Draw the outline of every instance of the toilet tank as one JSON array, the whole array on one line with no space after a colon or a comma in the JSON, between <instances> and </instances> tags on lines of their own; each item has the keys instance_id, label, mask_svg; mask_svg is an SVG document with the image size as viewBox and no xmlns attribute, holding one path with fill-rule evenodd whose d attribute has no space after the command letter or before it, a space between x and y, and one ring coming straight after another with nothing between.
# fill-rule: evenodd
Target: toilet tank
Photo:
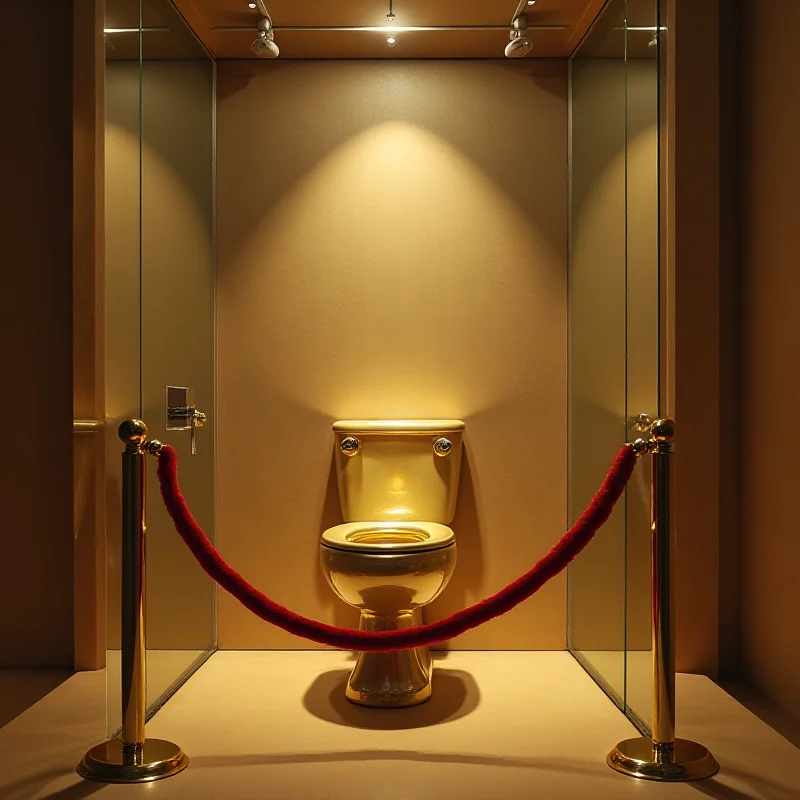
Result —
<instances>
[{"instance_id":1,"label":"toilet tank","mask_svg":"<svg viewBox=\"0 0 800 800\"><path fill-rule=\"evenodd\" d=\"M459 483L464 422L457 420L346 420L334 423L336 463L340 502L345 522L368 521L427 521L448 525L454 517ZM349 454L343 451L342 442Z\"/></svg>"}]
</instances>

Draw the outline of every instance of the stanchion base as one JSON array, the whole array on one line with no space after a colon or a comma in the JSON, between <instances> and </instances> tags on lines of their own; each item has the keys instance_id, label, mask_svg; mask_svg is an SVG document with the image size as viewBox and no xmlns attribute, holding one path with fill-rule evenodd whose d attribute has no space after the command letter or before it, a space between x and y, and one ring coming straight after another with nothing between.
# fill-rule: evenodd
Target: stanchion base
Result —
<instances>
[{"instance_id":1,"label":"stanchion base","mask_svg":"<svg viewBox=\"0 0 800 800\"><path fill-rule=\"evenodd\" d=\"M719 771L719 765L707 748L694 742L676 738L673 751L663 753L655 749L652 740L644 737L622 741L607 757L607 763L614 770L628 776L655 781L670 782L694 781L712 777Z\"/></svg>"},{"instance_id":2,"label":"stanchion base","mask_svg":"<svg viewBox=\"0 0 800 800\"><path fill-rule=\"evenodd\" d=\"M77 768L78 774L85 779L108 783L138 783L149 782L169 777L182 771L188 765L188 759L179 746L168 741L157 739L147 739L141 751L135 754L124 752L122 740L114 739L96 746L87 753Z\"/></svg>"}]
</instances>

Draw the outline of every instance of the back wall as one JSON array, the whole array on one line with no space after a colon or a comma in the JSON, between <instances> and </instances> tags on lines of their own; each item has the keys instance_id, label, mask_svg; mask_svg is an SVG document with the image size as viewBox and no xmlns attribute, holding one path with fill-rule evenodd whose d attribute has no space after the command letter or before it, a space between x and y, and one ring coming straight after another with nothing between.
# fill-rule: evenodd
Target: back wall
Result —
<instances>
[{"instance_id":1,"label":"back wall","mask_svg":"<svg viewBox=\"0 0 800 800\"><path fill-rule=\"evenodd\" d=\"M341 521L333 462L332 421L343 418L464 418L466 425L465 459L455 522L459 559L454 579L426 615L430 621L493 593L528 569L564 532L566 514L567 82L566 61L218 62L218 476L217 543L227 559L276 601L326 622L355 626L358 616L333 595L320 573L318 551L321 531ZM516 611L458 639L463 649L561 649L565 647L565 578L562 574ZM224 593L219 594L218 645L231 649L316 647L260 622Z\"/></svg>"}]
</instances>

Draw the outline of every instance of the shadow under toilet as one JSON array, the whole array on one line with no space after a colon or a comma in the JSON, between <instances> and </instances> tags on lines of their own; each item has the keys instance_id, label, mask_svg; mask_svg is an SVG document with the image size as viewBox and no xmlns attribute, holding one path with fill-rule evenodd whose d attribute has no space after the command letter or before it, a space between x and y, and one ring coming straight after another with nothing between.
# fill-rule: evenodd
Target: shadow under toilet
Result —
<instances>
[{"instance_id":1,"label":"shadow under toilet","mask_svg":"<svg viewBox=\"0 0 800 800\"><path fill-rule=\"evenodd\" d=\"M398 709L372 708L356 705L347 700L344 690L350 675L350 670L333 670L320 674L309 687L303 698L303 706L315 717L340 725L364 729L383 730L400 730L426 727L456 720L474 711L480 703L480 691L472 675L465 671L440 668L434 671L433 681L435 690L428 702L420 705Z\"/></svg>"}]
</instances>

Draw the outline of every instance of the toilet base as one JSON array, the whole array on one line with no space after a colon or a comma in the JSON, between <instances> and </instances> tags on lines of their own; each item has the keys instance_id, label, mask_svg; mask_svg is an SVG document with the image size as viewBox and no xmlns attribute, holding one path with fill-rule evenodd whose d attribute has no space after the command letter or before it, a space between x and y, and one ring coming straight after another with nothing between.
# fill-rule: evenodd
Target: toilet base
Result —
<instances>
[{"instance_id":1,"label":"toilet base","mask_svg":"<svg viewBox=\"0 0 800 800\"><path fill-rule=\"evenodd\" d=\"M405 650L388 652L361 652L347 683L346 698L355 704L377 708L403 708L421 704L431 698L432 660L429 647L419 647ZM403 629L420 625L418 612L412 612L395 617L381 617L362 611L358 629L371 631Z\"/></svg>"}]
</instances>

